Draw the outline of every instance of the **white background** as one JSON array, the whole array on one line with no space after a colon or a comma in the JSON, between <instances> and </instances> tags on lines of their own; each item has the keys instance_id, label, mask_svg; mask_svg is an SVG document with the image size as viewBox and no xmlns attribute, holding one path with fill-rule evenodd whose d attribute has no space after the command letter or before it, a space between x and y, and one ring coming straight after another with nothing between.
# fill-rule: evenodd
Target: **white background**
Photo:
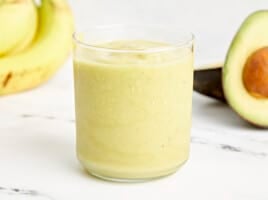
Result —
<instances>
[{"instance_id":1,"label":"white background","mask_svg":"<svg viewBox=\"0 0 268 200\"><path fill-rule=\"evenodd\" d=\"M176 25L188 30L194 33L196 37L197 61L197 65L207 64L208 63L222 61L224 57L233 36L243 20L252 12L256 10L268 8L268 0L70 0L75 14L77 28L83 28L88 25L97 24L130 23L152 23Z\"/></svg>"}]
</instances>

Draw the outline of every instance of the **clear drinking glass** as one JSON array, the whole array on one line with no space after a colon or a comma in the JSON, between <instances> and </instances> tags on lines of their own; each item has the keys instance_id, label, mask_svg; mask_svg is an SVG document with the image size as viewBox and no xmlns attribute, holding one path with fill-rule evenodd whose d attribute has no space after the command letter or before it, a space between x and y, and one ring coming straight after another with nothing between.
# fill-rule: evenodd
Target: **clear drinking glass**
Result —
<instances>
[{"instance_id":1,"label":"clear drinking glass","mask_svg":"<svg viewBox=\"0 0 268 200\"><path fill-rule=\"evenodd\" d=\"M117 181L140 181L164 176L175 172L187 159L189 155L193 80L193 35L175 28L155 25L135 26L113 25L94 27L74 34L74 69L76 116L77 155L84 168L90 173L100 178Z\"/></svg>"}]
</instances>

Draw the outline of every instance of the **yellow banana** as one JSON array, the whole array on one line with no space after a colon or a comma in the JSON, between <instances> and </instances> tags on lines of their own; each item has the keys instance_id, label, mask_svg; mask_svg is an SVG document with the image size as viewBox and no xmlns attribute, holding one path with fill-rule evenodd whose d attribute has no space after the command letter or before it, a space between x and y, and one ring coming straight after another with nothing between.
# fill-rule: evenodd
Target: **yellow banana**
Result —
<instances>
[{"instance_id":1,"label":"yellow banana","mask_svg":"<svg viewBox=\"0 0 268 200\"><path fill-rule=\"evenodd\" d=\"M0 29L1 27L0 36L0 56L4 56L8 54L13 54L21 51L25 49L34 39L37 28L38 19L37 12L35 5L33 0L2 0L0 3Z\"/></svg>"},{"instance_id":2,"label":"yellow banana","mask_svg":"<svg viewBox=\"0 0 268 200\"><path fill-rule=\"evenodd\" d=\"M32 88L44 82L50 78L64 61L69 54L72 46L73 18L69 6L65 0L43 0L39 10L40 14L40 28L34 43L31 47L22 53L6 57L0 59L0 95L12 93Z\"/></svg>"}]
</instances>

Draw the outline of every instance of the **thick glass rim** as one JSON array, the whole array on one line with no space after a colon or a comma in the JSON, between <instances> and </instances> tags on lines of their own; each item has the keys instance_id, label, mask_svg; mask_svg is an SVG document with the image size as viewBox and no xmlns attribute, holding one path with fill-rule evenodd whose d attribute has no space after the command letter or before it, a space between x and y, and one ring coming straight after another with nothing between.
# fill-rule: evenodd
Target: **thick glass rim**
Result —
<instances>
[{"instance_id":1,"label":"thick glass rim","mask_svg":"<svg viewBox=\"0 0 268 200\"><path fill-rule=\"evenodd\" d=\"M104 51L118 53L155 53L165 51L175 50L184 48L193 45L194 41L195 38L193 33L177 27L177 26L157 24L143 24L145 25L133 24L128 25L122 24L113 24L111 25L101 25L91 26L83 30L77 31L74 32L72 38L73 36L73 41L77 44L85 48L92 49L99 51ZM102 47L92 43L93 44L89 43L83 41L79 39L79 35L82 33L86 33L90 31L91 30L104 30L110 28L117 28L115 27L122 28L138 28L142 29L151 28L164 28L169 31L173 31L179 33L183 33L188 36L187 37L186 39L182 41L166 47L161 46L144 49L121 49L109 47ZM176 27L177 28L170 28L172 27Z\"/></svg>"}]
</instances>

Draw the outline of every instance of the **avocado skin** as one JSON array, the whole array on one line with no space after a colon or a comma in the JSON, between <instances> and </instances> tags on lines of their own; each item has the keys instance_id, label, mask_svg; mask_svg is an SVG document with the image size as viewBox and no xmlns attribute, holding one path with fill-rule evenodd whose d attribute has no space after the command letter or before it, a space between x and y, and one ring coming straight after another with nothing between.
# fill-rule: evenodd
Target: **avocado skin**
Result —
<instances>
[{"instance_id":1,"label":"avocado skin","mask_svg":"<svg viewBox=\"0 0 268 200\"><path fill-rule=\"evenodd\" d=\"M216 99L222 102L226 103L226 101L223 90L222 83L222 66L218 66L211 68L194 70L194 91L195 91L206 96Z\"/></svg>"}]
</instances>

